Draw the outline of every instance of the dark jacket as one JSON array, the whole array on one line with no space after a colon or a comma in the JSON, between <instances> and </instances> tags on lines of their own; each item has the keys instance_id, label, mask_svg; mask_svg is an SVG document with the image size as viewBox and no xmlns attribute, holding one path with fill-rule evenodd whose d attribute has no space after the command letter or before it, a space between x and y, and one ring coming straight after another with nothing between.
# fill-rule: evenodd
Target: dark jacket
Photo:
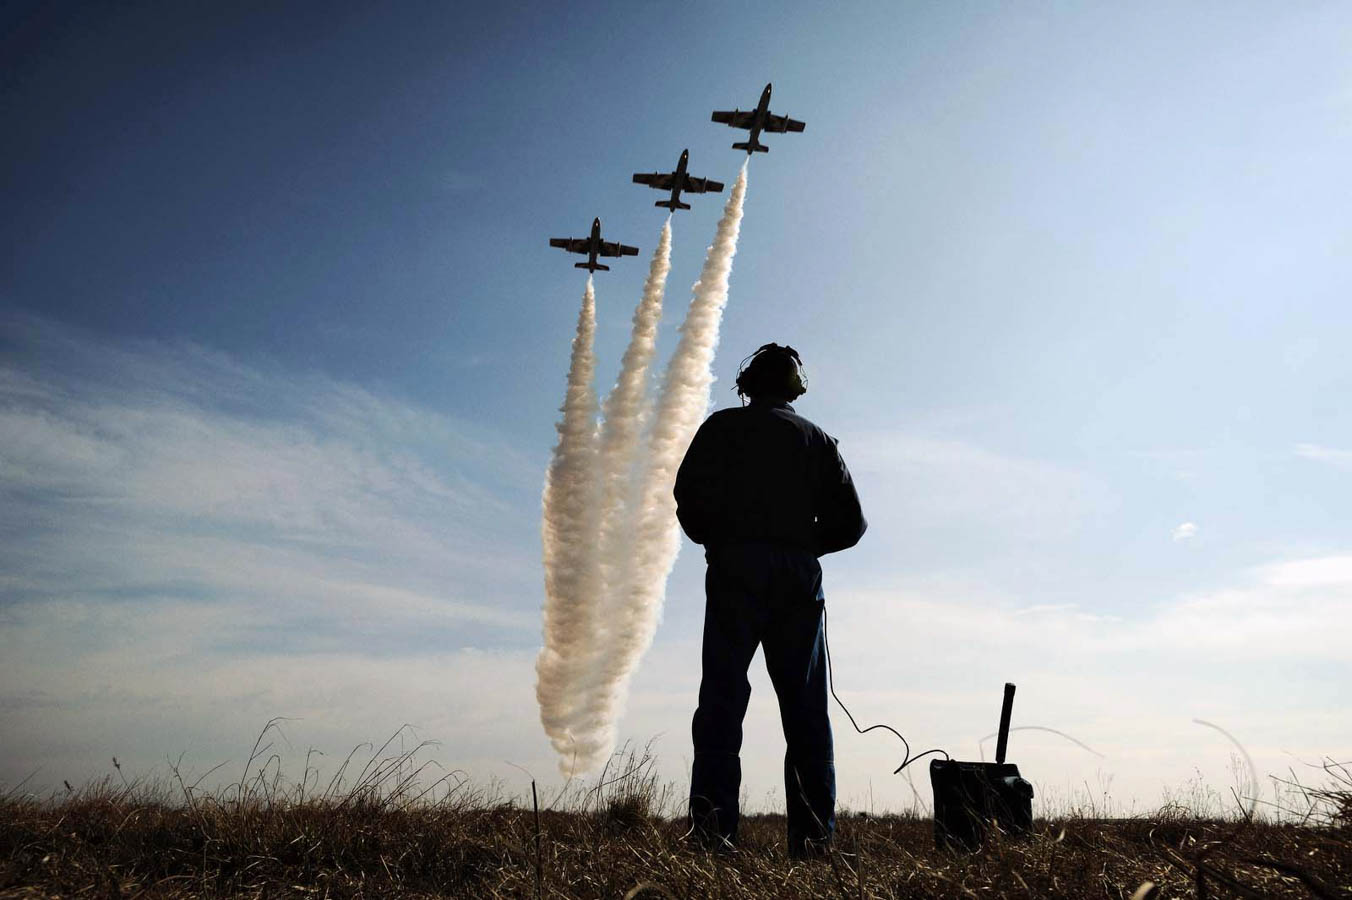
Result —
<instances>
[{"instance_id":1,"label":"dark jacket","mask_svg":"<svg viewBox=\"0 0 1352 900\"><path fill-rule=\"evenodd\" d=\"M855 546L867 527L856 492L835 440L783 402L752 401L748 406L721 410L712 414L698 430L677 473L674 492L680 524L692 541L708 546L741 541L767 541L801 547L818 556Z\"/></svg>"}]
</instances>

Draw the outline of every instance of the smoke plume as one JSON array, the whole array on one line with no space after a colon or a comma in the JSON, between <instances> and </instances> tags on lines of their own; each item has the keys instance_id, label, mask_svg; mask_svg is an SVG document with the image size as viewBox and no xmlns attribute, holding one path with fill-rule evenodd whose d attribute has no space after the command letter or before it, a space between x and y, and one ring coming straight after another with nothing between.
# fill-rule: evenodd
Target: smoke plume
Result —
<instances>
[{"instance_id":1,"label":"smoke plume","mask_svg":"<svg viewBox=\"0 0 1352 900\"><path fill-rule=\"evenodd\" d=\"M626 570L634 549L635 464L645 418L650 405L647 377L655 352L666 282L670 267L671 217L664 223L639 303L633 315L631 335L616 382L605 401L599 447L600 497L599 565L602 587L590 649L579 689L579 701L570 724L574 743L569 760L560 761L571 768L575 759L580 770L588 768L594 759L607 757L614 745L614 723L605 717L605 705L599 700L609 693L605 657L613 651L614 629L609 626L617 613L617 598L613 586L617 577Z\"/></svg>"},{"instance_id":2,"label":"smoke plume","mask_svg":"<svg viewBox=\"0 0 1352 900\"><path fill-rule=\"evenodd\" d=\"M542 723L556 751L564 758L572 757L573 743L567 725L581 699L579 692L580 665L594 636L595 603L601 589L595 537L600 519L596 473L598 451L596 427L597 401L593 385L594 373L595 298L592 277L588 277L573 343L561 420L557 423L558 438L547 473L542 502L543 511L542 534L545 575L544 645L537 659L537 693Z\"/></svg>"}]
</instances>

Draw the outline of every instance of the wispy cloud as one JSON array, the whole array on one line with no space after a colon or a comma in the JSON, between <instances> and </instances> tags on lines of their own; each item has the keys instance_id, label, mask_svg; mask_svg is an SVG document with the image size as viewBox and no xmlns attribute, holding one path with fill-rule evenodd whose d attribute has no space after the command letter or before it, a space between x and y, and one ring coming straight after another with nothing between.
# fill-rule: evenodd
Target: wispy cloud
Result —
<instances>
[{"instance_id":1,"label":"wispy cloud","mask_svg":"<svg viewBox=\"0 0 1352 900\"><path fill-rule=\"evenodd\" d=\"M1213 588L1150 602L1127 616L1095 613L1092 602L1025 606L1018 597L974 577L901 580L881 588L836 591L831 600L831 637L838 691L862 723L891 722L914 742L941 746L963 758L977 758L976 738L994 729L1001 683L1017 682L1016 723L1059 728L1109 755L1100 761L1055 737L1021 734L1015 741L1015 759L1041 783L1072 785L1106 771L1114 776L1118 801L1135 797L1146 806L1159 802L1161 785L1182 785L1199 765L1223 786L1228 749L1216 745L1211 734L1190 724L1194 716L1223 721L1241 736L1263 773L1282 771L1297 758L1316 758L1348 743L1349 706L1338 687L1351 676L1345 648L1352 643L1352 556L1284 559L1254 567ZM843 794L868 788L850 772L880 770L897 750L893 744L854 738L847 722L838 719L837 763Z\"/></svg>"},{"instance_id":2,"label":"wispy cloud","mask_svg":"<svg viewBox=\"0 0 1352 900\"><path fill-rule=\"evenodd\" d=\"M239 681L229 673L267 659L266 668L305 668L307 657L341 658L350 673L356 660L425 657L476 645L526 652L538 642L538 539L533 498L538 497L539 472L493 434L421 408L316 375L250 368L227 356L190 345L99 341L35 319L0 321L0 572L0 731L49 733L55 722L14 719L43 697L67 711L89 706L92 697L128 691L148 702L170 694L207 709L225 698L189 673L217 673L219 691ZM257 711L263 718L295 712L279 685L272 687L278 706ZM183 695L189 683L201 687L201 695Z\"/></svg>"},{"instance_id":3,"label":"wispy cloud","mask_svg":"<svg viewBox=\"0 0 1352 900\"><path fill-rule=\"evenodd\" d=\"M1174 528L1171 536L1173 541L1178 542L1182 542L1190 540L1196 537L1198 530L1196 524L1192 522L1183 522Z\"/></svg>"},{"instance_id":4,"label":"wispy cloud","mask_svg":"<svg viewBox=\"0 0 1352 900\"><path fill-rule=\"evenodd\" d=\"M1306 459L1331 465L1341 468L1352 469L1352 451L1332 448L1310 443L1296 444L1295 451L1296 455Z\"/></svg>"},{"instance_id":5,"label":"wispy cloud","mask_svg":"<svg viewBox=\"0 0 1352 900\"><path fill-rule=\"evenodd\" d=\"M1046 462L1006 455L966 441L898 432L859 434L842 443L842 452L858 480L869 482L869 512L889 515L897 511L938 529L960 521L967 530L974 527L1006 529L1028 536L1048 537L1065 533L1076 527L1076 521L1106 499L1106 489L1087 475Z\"/></svg>"},{"instance_id":6,"label":"wispy cloud","mask_svg":"<svg viewBox=\"0 0 1352 900\"><path fill-rule=\"evenodd\" d=\"M531 723L533 650L481 650L459 647L421 648L380 656L363 652L346 639L317 644L302 637L305 653L287 636L245 653L199 651L204 633L228 641L241 615L258 610L153 598L116 604L60 601L8 611L2 622L0 716L6 753L0 761L0 784L11 784L37 770L39 785L59 784L62 777L75 782L107 771L107 760L115 754L134 774L163 769L164 759L184 753L190 770L200 773L218 763L233 760L228 776L236 778L250 741L265 721L281 714L293 719L286 732L299 746L284 754L296 768L310 745L329 755L315 761L328 767L359 742L385 737L406 722L418 727L418 735L445 743L437 755L488 779L507 760L530 752L525 725ZM528 713L518 718L503 712L514 708Z\"/></svg>"},{"instance_id":7,"label":"wispy cloud","mask_svg":"<svg viewBox=\"0 0 1352 900\"><path fill-rule=\"evenodd\" d=\"M1352 587L1352 555L1333 555L1293 560L1264 566L1258 571L1266 583L1285 589Z\"/></svg>"}]
</instances>

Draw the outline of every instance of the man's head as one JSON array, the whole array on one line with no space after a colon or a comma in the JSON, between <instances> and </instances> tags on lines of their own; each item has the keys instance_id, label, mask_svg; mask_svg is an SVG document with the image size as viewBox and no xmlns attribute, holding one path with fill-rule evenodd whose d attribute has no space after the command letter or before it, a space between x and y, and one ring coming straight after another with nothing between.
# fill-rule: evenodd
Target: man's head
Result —
<instances>
[{"instance_id":1,"label":"man's head","mask_svg":"<svg viewBox=\"0 0 1352 900\"><path fill-rule=\"evenodd\" d=\"M807 391L807 381L799 355L792 347L770 343L762 346L743 362L736 379L735 387L740 397L761 400L792 402Z\"/></svg>"}]
</instances>

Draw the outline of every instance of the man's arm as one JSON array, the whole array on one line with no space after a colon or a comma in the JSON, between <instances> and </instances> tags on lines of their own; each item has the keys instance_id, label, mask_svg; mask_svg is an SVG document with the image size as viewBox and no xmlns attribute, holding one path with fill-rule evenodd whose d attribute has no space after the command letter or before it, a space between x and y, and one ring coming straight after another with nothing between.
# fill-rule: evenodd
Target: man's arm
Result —
<instances>
[{"instance_id":1,"label":"man's arm","mask_svg":"<svg viewBox=\"0 0 1352 900\"><path fill-rule=\"evenodd\" d=\"M713 537L722 504L724 461L717 426L711 426L711 417L701 425L687 450L676 476L674 488L678 519L687 536L696 544L705 544Z\"/></svg>"},{"instance_id":2,"label":"man's arm","mask_svg":"<svg viewBox=\"0 0 1352 900\"><path fill-rule=\"evenodd\" d=\"M820 485L821 493L814 526L815 552L819 556L850 548L858 542L865 532L867 525L851 476L839 452L835 439L827 437L828 445L823 454L823 467Z\"/></svg>"}]
</instances>

